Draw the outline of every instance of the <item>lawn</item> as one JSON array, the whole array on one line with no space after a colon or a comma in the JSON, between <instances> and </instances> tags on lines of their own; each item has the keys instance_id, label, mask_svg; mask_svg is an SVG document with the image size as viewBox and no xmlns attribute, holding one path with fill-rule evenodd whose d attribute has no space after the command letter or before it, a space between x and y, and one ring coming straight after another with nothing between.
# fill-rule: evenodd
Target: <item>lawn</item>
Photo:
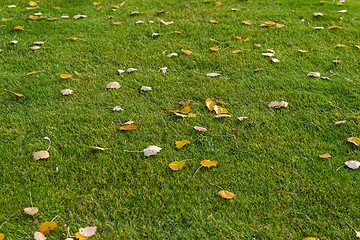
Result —
<instances>
[{"instance_id":1,"label":"lawn","mask_svg":"<svg viewBox=\"0 0 360 240\"><path fill-rule=\"evenodd\" d=\"M54 220L58 226L46 235L47 239L63 239L72 236L83 226L97 226L96 234L90 239L301 239L308 237L323 239L356 239L354 230L360 230L359 186L360 171L342 167L347 160L360 160L360 147L346 140L350 137L360 137L360 34L359 1L282 0L224 0L219 3L208 0L131 0L123 4L110 0L104 0L97 4L88 0L38 0L31 10L29 1L2 0L0 6L0 62L0 206L0 232L8 239L31 239L41 223ZM216 118L204 103L207 98L218 100L219 107L226 108L230 117ZM194 117L179 117L170 111L184 108L178 103L188 101ZM49 159L35 160L31 153L47 149L51 140ZM157 155L146 157L142 151L151 144L163 148ZM268 108L271 101L287 101L288 107L279 109ZM185 161L185 166L179 171L170 170L169 164L174 161ZM133 120L137 130L121 131L122 123ZM23 208L37 206L40 212L33 216L23 214ZM236 194L234 199L223 199L217 194L222 189ZM200 167L200 162L205 159L218 162L213 168ZM189 140L189 144L178 150L174 141ZM106 89L106 83L120 82L120 89ZM30 49L35 41L45 42L36 50ZM72 89L74 94L62 96L61 89ZM273 52L276 63L261 54ZM319 72L323 78L306 76L310 72ZM207 132L197 132L193 126L207 127ZM141 86L151 86L151 91L141 91ZM104 151L91 150L89 146L102 147ZM40 13L45 19L30 20ZM323 153L330 153L330 158L319 158ZM124 111L113 111L114 106L120 106ZM15 26L23 26L24 30L14 31ZM60 74L71 74L71 78L62 78ZM137 68L135 72L127 73L128 68ZM166 74L158 70L167 66ZM346 119L345 125L334 123ZM207 73L220 73L211 78ZM85 18L74 19L80 13ZM237 120L241 116L247 116L243 121ZM314 17L317 12L324 16Z\"/></svg>"}]
</instances>

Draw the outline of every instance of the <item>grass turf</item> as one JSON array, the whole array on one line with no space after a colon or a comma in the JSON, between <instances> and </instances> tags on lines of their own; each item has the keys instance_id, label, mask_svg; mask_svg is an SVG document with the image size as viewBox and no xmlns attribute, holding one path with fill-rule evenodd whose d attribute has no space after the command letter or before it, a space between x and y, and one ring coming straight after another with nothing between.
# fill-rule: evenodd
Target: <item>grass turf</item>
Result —
<instances>
[{"instance_id":1,"label":"grass turf","mask_svg":"<svg viewBox=\"0 0 360 240\"><path fill-rule=\"evenodd\" d=\"M0 170L1 193L0 224L4 223L0 230L9 239L29 239L41 222L57 217L59 228L48 235L49 239L66 238L65 224L69 224L72 233L87 225L96 225L99 229L94 239L298 239L314 235L322 239L355 239L349 224L360 229L357 184L360 178L358 172L346 169L334 171L347 160L359 158L359 148L346 142L347 137L360 135L358 121L360 92L359 69L359 52L354 46L359 40L358 1L349 1L340 7L331 1L223 1L221 6L215 7L212 1L152 1L134 0L115 12L111 11L112 1L103 1L99 10L89 1L39 1L40 9L26 11L27 1L21 1L15 10L6 7L14 2L4 0L0 9L0 16L14 19L1 23L1 74L0 89L23 93L25 97L19 98L6 91L0 91L0 138ZM204 101L207 97L223 100L233 118L217 119L206 109ZM84 19L62 19L54 22L27 20L29 14L40 11L47 16L75 15L79 13L89 15ZM190 105L197 118L178 119L167 110L178 109L178 100L192 100ZM46 135L52 139L51 157L44 161L34 161L30 153L47 148ZM123 150L141 150L150 144L164 148L158 155L148 158L139 153L127 153ZM215 184L236 193L236 198L229 202L215 195L219 189ZM32 218L22 214L20 210L30 205L30 192L34 206L38 206L41 212ZM193 176L202 159L218 160L219 166L212 169L202 169ZM284 100L290 103L287 109L275 111L266 107L272 100ZM130 132L119 131L118 126L132 118L140 128ZM173 172L167 167L171 161L187 159L184 170ZM280 63L274 64L260 55L269 48L275 50ZM309 71L317 71L332 78L328 81L306 77ZM285 28L259 28L264 21L279 21ZM105 84L112 81L119 81L123 88L106 92ZM176 150L174 140L190 139L191 144L180 150ZM34 52L28 49L32 41L46 41L45 46ZM115 70L135 67L140 70L132 74L117 75ZM82 73L80 78L60 79L60 73ZM95 153L87 149L90 144L112 149ZM208 133L197 133L192 129L196 124L209 128ZM58 92L65 88L74 89L74 95L64 97ZM165 50L180 53L177 58L168 58L161 53ZM153 86L153 91L144 93L139 90L142 85ZM324 160L317 156L328 151L334 157ZM205 74L211 72L222 73L219 78L209 78ZM334 121L348 119L347 125L335 126ZM112 108L118 104L126 111L113 113ZM23 32L12 31L15 25L26 26ZM311 15L319 10L325 16L317 19ZM160 19L176 22L167 26L160 24ZM237 122L236 116L249 116L245 122ZM165 66L170 68L166 74L159 73L158 69ZM341 25L344 29L328 30L330 25ZM252 20L253 26L242 25L241 20ZM190 49L194 54L187 56L180 49ZM24 76L32 70L42 71L33 76ZM208 49L215 45L221 46L217 53ZM14 46L7 43L14 38L20 42ZM123 21L124 25L114 26L111 21ZM298 49L308 49L308 54L299 54ZM335 58L342 61L338 66L331 63ZM81 38L74 42L66 39L73 36ZM314 31L315 26L325 26L324 30ZM163 34L154 40L152 32ZM140 15L130 16L131 11L139 11ZM335 47L338 43L347 44L345 48ZM265 71L254 72L254 68L265 68ZM167 14L157 15L160 10L167 10ZM146 24L136 25L137 20L143 20ZM237 54L230 54L235 49L243 50ZM232 7L239 8L235 13L228 10ZM347 13L337 13L342 9L348 9ZM260 48L253 47L255 43L261 44ZM210 20L216 20L218 24L211 24ZM210 38L218 40L215 44Z\"/></svg>"}]
</instances>

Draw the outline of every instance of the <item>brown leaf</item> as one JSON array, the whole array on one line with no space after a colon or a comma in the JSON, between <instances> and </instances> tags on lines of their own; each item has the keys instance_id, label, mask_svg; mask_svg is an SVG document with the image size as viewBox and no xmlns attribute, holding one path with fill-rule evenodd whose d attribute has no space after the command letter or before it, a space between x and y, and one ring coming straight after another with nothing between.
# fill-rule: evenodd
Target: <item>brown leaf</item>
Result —
<instances>
[{"instance_id":1,"label":"brown leaf","mask_svg":"<svg viewBox=\"0 0 360 240\"><path fill-rule=\"evenodd\" d=\"M50 155L48 151L44 150L36 152L33 152L33 156L35 160L46 159L50 157Z\"/></svg>"},{"instance_id":2,"label":"brown leaf","mask_svg":"<svg viewBox=\"0 0 360 240\"><path fill-rule=\"evenodd\" d=\"M231 199L235 198L235 194L232 192L226 190L222 190L218 192L218 195L223 198L226 199Z\"/></svg>"},{"instance_id":3,"label":"brown leaf","mask_svg":"<svg viewBox=\"0 0 360 240\"><path fill-rule=\"evenodd\" d=\"M328 153L325 153L320 155L319 156L319 157L325 159L333 157Z\"/></svg>"}]
</instances>

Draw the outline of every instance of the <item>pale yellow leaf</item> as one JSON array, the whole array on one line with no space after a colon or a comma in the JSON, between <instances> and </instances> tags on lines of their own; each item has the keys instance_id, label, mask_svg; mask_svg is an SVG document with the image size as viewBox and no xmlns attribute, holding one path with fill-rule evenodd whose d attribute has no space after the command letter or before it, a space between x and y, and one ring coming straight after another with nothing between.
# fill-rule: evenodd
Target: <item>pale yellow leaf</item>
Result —
<instances>
[{"instance_id":1,"label":"pale yellow leaf","mask_svg":"<svg viewBox=\"0 0 360 240\"><path fill-rule=\"evenodd\" d=\"M33 156L35 160L46 159L50 157L50 155L48 151L44 150L36 152L33 152Z\"/></svg>"},{"instance_id":2,"label":"pale yellow leaf","mask_svg":"<svg viewBox=\"0 0 360 240\"><path fill-rule=\"evenodd\" d=\"M218 2L214 2L214 6L221 6L223 4L221 2L217 1Z\"/></svg>"},{"instance_id":3,"label":"pale yellow leaf","mask_svg":"<svg viewBox=\"0 0 360 240\"><path fill-rule=\"evenodd\" d=\"M231 199L235 198L235 194L232 192L226 190L222 190L218 192L218 195L222 198L227 199Z\"/></svg>"},{"instance_id":4,"label":"pale yellow leaf","mask_svg":"<svg viewBox=\"0 0 360 240\"><path fill-rule=\"evenodd\" d=\"M11 18L2 18L2 20L0 21L4 22L11 21L13 19Z\"/></svg>"},{"instance_id":5,"label":"pale yellow leaf","mask_svg":"<svg viewBox=\"0 0 360 240\"><path fill-rule=\"evenodd\" d=\"M38 213L38 208L36 207L26 207L28 208L24 208L23 211L25 214L32 216Z\"/></svg>"},{"instance_id":6,"label":"pale yellow leaf","mask_svg":"<svg viewBox=\"0 0 360 240\"><path fill-rule=\"evenodd\" d=\"M184 49L181 49L182 52L187 55L191 55L192 53L192 51Z\"/></svg>"},{"instance_id":7,"label":"pale yellow leaf","mask_svg":"<svg viewBox=\"0 0 360 240\"><path fill-rule=\"evenodd\" d=\"M252 25L252 21L250 20L245 20L241 22L245 25Z\"/></svg>"},{"instance_id":8,"label":"pale yellow leaf","mask_svg":"<svg viewBox=\"0 0 360 240\"><path fill-rule=\"evenodd\" d=\"M29 1L28 5L29 3L29 6L33 7L37 6L37 3L34 1Z\"/></svg>"},{"instance_id":9,"label":"pale yellow leaf","mask_svg":"<svg viewBox=\"0 0 360 240\"><path fill-rule=\"evenodd\" d=\"M343 29L343 27L335 25L336 26L329 26L328 29Z\"/></svg>"},{"instance_id":10,"label":"pale yellow leaf","mask_svg":"<svg viewBox=\"0 0 360 240\"><path fill-rule=\"evenodd\" d=\"M325 153L320 155L319 156L319 157L325 159L333 157L328 153Z\"/></svg>"},{"instance_id":11,"label":"pale yellow leaf","mask_svg":"<svg viewBox=\"0 0 360 240\"><path fill-rule=\"evenodd\" d=\"M213 46L215 47L211 47L210 50L213 51L219 51L220 50L219 46Z\"/></svg>"},{"instance_id":12,"label":"pale yellow leaf","mask_svg":"<svg viewBox=\"0 0 360 240\"><path fill-rule=\"evenodd\" d=\"M235 54L240 53L242 51L240 50L234 50L230 53Z\"/></svg>"}]
</instances>

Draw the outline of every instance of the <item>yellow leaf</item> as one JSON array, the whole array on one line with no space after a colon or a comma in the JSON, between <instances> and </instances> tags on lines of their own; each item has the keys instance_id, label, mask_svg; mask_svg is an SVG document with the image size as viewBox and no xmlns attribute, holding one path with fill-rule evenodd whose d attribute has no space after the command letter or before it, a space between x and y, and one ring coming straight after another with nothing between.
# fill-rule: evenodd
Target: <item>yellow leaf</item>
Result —
<instances>
[{"instance_id":1,"label":"yellow leaf","mask_svg":"<svg viewBox=\"0 0 360 240\"><path fill-rule=\"evenodd\" d=\"M301 49L299 50L298 51L298 52L303 53L307 53L309 51Z\"/></svg>"},{"instance_id":2,"label":"yellow leaf","mask_svg":"<svg viewBox=\"0 0 360 240\"><path fill-rule=\"evenodd\" d=\"M182 34L182 32L180 31L174 31L175 34Z\"/></svg>"},{"instance_id":3,"label":"yellow leaf","mask_svg":"<svg viewBox=\"0 0 360 240\"><path fill-rule=\"evenodd\" d=\"M3 240L5 237L5 235L1 233L0 234L0 240Z\"/></svg>"},{"instance_id":4,"label":"yellow leaf","mask_svg":"<svg viewBox=\"0 0 360 240\"><path fill-rule=\"evenodd\" d=\"M360 146L360 138L356 137L349 137L347 140L347 141L356 145L356 146Z\"/></svg>"},{"instance_id":5,"label":"yellow leaf","mask_svg":"<svg viewBox=\"0 0 360 240\"><path fill-rule=\"evenodd\" d=\"M186 106L180 110L180 112L186 114L190 113L191 109L190 106Z\"/></svg>"},{"instance_id":6,"label":"yellow leaf","mask_svg":"<svg viewBox=\"0 0 360 240\"><path fill-rule=\"evenodd\" d=\"M2 20L0 21L4 22L11 21L13 19L11 18L2 18Z\"/></svg>"},{"instance_id":7,"label":"yellow leaf","mask_svg":"<svg viewBox=\"0 0 360 240\"><path fill-rule=\"evenodd\" d=\"M57 226L56 222L52 221L53 222L45 222L41 223L38 229L38 231L44 234L45 235L49 232L55 229Z\"/></svg>"},{"instance_id":8,"label":"yellow leaf","mask_svg":"<svg viewBox=\"0 0 360 240\"><path fill-rule=\"evenodd\" d=\"M188 140L184 140L180 141L175 141L176 147L178 149L180 149L184 147L185 145L190 144L190 141Z\"/></svg>"},{"instance_id":9,"label":"yellow leaf","mask_svg":"<svg viewBox=\"0 0 360 240\"><path fill-rule=\"evenodd\" d=\"M29 6L33 7L37 6L37 3L33 1L29 1Z\"/></svg>"},{"instance_id":10,"label":"yellow leaf","mask_svg":"<svg viewBox=\"0 0 360 240\"><path fill-rule=\"evenodd\" d=\"M186 102L184 101L180 101L179 104L183 106L189 106L189 105L191 101L192 100L187 100Z\"/></svg>"},{"instance_id":11,"label":"yellow leaf","mask_svg":"<svg viewBox=\"0 0 360 240\"><path fill-rule=\"evenodd\" d=\"M37 74L39 72L35 71L31 71L31 72L26 73L27 76Z\"/></svg>"},{"instance_id":12,"label":"yellow leaf","mask_svg":"<svg viewBox=\"0 0 360 240\"><path fill-rule=\"evenodd\" d=\"M74 73L75 73L77 77L81 77L81 73L80 72L74 71Z\"/></svg>"},{"instance_id":13,"label":"yellow leaf","mask_svg":"<svg viewBox=\"0 0 360 240\"><path fill-rule=\"evenodd\" d=\"M242 41L246 42L250 42L252 40L250 39L252 38L248 37Z\"/></svg>"},{"instance_id":14,"label":"yellow leaf","mask_svg":"<svg viewBox=\"0 0 360 240\"><path fill-rule=\"evenodd\" d=\"M319 238L313 237L307 237L305 238L301 239L303 240L321 240Z\"/></svg>"},{"instance_id":15,"label":"yellow leaf","mask_svg":"<svg viewBox=\"0 0 360 240\"><path fill-rule=\"evenodd\" d=\"M235 39L240 40L242 40L242 37L240 36L235 36Z\"/></svg>"},{"instance_id":16,"label":"yellow leaf","mask_svg":"<svg viewBox=\"0 0 360 240\"><path fill-rule=\"evenodd\" d=\"M245 20L241 22L245 25L252 25L252 24L251 20Z\"/></svg>"},{"instance_id":17,"label":"yellow leaf","mask_svg":"<svg viewBox=\"0 0 360 240\"><path fill-rule=\"evenodd\" d=\"M54 6L53 9L56 10L60 10L60 7L56 6Z\"/></svg>"},{"instance_id":18,"label":"yellow leaf","mask_svg":"<svg viewBox=\"0 0 360 240\"><path fill-rule=\"evenodd\" d=\"M75 235L76 238L80 240L87 240L91 238L89 237L84 237L78 232L76 232Z\"/></svg>"},{"instance_id":19,"label":"yellow leaf","mask_svg":"<svg viewBox=\"0 0 360 240\"><path fill-rule=\"evenodd\" d=\"M216 102L211 100L210 98L207 98L205 102L207 107L211 112L214 111L214 107L216 104Z\"/></svg>"},{"instance_id":20,"label":"yellow leaf","mask_svg":"<svg viewBox=\"0 0 360 240\"><path fill-rule=\"evenodd\" d=\"M103 151L106 149L101 147L95 146L89 146L89 149L96 151Z\"/></svg>"},{"instance_id":21,"label":"yellow leaf","mask_svg":"<svg viewBox=\"0 0 360 240\"><path fill-rule=\"evenodd\" d=\"M255 72L260 71L264 71L266 69L264 68L257 68L254 70Z\"/></svg>"},{"instance_id":22,"label":"yellow leaf","mask_svg":"<svg viewBox=\"0 0 360 240\"><path fill-rule=\"evenodd\" d=\"M219 51L220 50L219 46L213 46L215 47L211 47L210 50L213 51Z\"/></svg>"},{"instance_id":23,"label":"yellow leaf","mask_svg":"<svg viewBox=\"0 0 360 240\"><path fill-rule=\"evenodd\" d=\"M278 28L282 28L286 25L277 23L274 25Z\"/></svg>"},{"instance_id":24,"label":"yellow leaf","mask_svg":"<svg viewBox=\"0 0 360 240\"><path fill-rule=\"evenodd\" d=\"M101 2L93 2L94 7L95 6L97 6L103 3Z\"/></svg>"},{"instance_id":25,"label":"yellow leaf","mask_svg":"<svg viewBox=\"0 0 360 240\"><path fill-rule=\"evenodd\" d=\"M220 2L214 2L214 6L221 6L223 4Z\"/></svg>"},{"instance_id":26,"label":"yellow leaf","mask_svg":"<svg viewBox=\"0 0 360 240\"><path fill-rule=\"evenodd\" d=\"M28 19L33 20L39 20L43 18L42 16L30 15L28 18Z\"/></svg>"},{"instance_id":27,"label":"yellow leaf","mask_svg":"<svg viewBox=\"0 0 360 240\"><path fill-rule=\"evenodd\" d=\"M14 93L15 96L20 97L24 97L24 95L20 93Z\"/></svg>"},{"instance_id":28,"label":"yellow leaf","mask_svg":"<svg viewBox=\"0 0 360 240\"><path fill-rule=\"evenodd\" d=\"M234 50L230 53L235 54L240 53L242 51L240 50Z\"/></svg>"},{"instance_id":29,"label":"yellow leaf","mask_svg":"<svg viewBox=\"0 0 360 240\"><path fill-rule=\"evenodd\" d=\"M51 21L55 21L59 19L55 17L51 17L46 20Z\"/></svg>"},{"instance_id":30,"label":"yellow leaf","mask_svg":"<svg viewBox=\"0 0 360 240\"><path fill-rule=\"evenodd\" d=\"M172 170L177 171L175 170L180 170L184 167L185 163L184 161L178 162L179 161L174 161L170 163L169 166Z\"/></svg>"},{"instance_id":31,"label":"yellow leaf","mask_svg":"<svg viewBox=\"0 0 360 240\"><path fill-rule=\"evenodd\" d=\"M216 103L221 105L225 104L225 102L220 100L215 100Z\"/></svg>"},{"instance_id":32,"label":"yellow leaf","mask_svg":"<svg viewBox=\"0 0 360 240\"><path fill-rule=\"evenodd\" d=\"M339 26L335 25L337 26L329 26L328 29L343 29L343 27Z\"/></svg>"},{"instance_id":33,"label":"yellow leaf","mask_svg":"<svg viewBox=\"0 0 360 240\"><path fill-rule=\"evenodd\" d=\"M360 120L360 116L356 116L355 119L356 117L359 121Z\"/></svg>"},{"instance_id":34,"label":"yellow leaf","mask_svg":"<svg viewBox=\"0 0 360 240\"><path fill-rule=\"evenodd\" d=\"M15 31L19 31L24 30L24 26L15 26L13 30Z\"/></svg>"},{"instance_id":35,"label":"yellow leaf","mask_svg":"<svg viewBox=\"0 0 360 240\"><path fill-rule=\"evenodd\" d=\"M217 21L215 20L210 20L211 23L216 24L217 24Z\"/></svg>"},{"instance_id":36,"label":"yellow leaf","mask_svg":"<svg viewBox=\"0 0 360 240\"><path fill-rule=\"evenodd\" d=\"M226 190L222 190L218 192L218 195L223 198L226 199L231 199L235 198L235 194L232 192Z\"/></svg>"},{"instance_id":37,"label":"yellow leaf","mask_svg":"<svg viewBox=\"0 0 360 240\"><path fill-rule=\"evenodd\" d=\"M318 156L321 158L322 158L326 159L332 157L329 153L325 153Z\"/></svg>"},{"instance_id":38,"label":"yellow leaf","mask_svg":"<svg viewBox=\"0 0 360 240\"><path fill-rule=\"evenodd\" d=\"M72 76L72 74L60 74L60 78L65 79L71 78Z\"/></svg>"},{"instance_id":39,"label":"yellow leaf","mask_svg":"<svg viewBox=\"0 0 360 240\"><path fill-rule=\"evenodd\" d=\"M335 46L340 47L346 47L348 45L342 44L338 44Z\"/></svg>"},{"instance_id":40,"label":"yellow leaf","mask_svg":"<svg viewBox=\"0 0 360 240\"><path fill-rule=\"evenodd\" d=\"M122 126L121 125L120 130L128 131L137 129L137 126L134 124L130 124Z\"/></svg>"},{"instance_id":41,"label":"yellow leaf","mask_svg":"<svg viewBox=\"0 0 360 240\"><path fill-rule=\"evenodd\" d=\"M187 55L191 55L192 53L192 51L184 49L180 50L185 54Z\"/></svg>"},{"instance_id":42,"label":"yellow leaf","mask_svg":"<svg viewBox=\"0 0 360 240\"><path fill-rule=\"evenodd\" d=\"M209 168L217 165L217 161L206 160L202 160L200 163L200 165L204 167L208 167Z\"/></svg>"},{"instance_id":43,"label":"yellow leaf","mask_svg":"<svg viewBox=\"0 0 360 240\"><path fill-rule=\"evenodd\" d=\"M216 105L215 104L214 109L217 115L218 114L227 114L228 112L226 108L224 108L220 107Z\"/></svg>"},{"instance_id":44,"label":"yellow leaf","mask_svg":"<svg viewBox=\"0 0 360 240\"><path fill-rule=\"evenodd\" d=\"M67 39L67 40L74 41L80 40L80 38L76 37L70 37L68 38Z\"/></svg>"},{"instance_id":45,"label":"yellow leaf","mask_svg":"<svg viewBox=\"0 0 360 240\"><path fill-rule=\"evenodd\" d=\"M123 24L124 23L120 21L116 21L114 22L113 23L113 24L118 26Z\"/></svg>"},{"instance_id":46,"label":"yellow leaf","mask_svg":"<svg viewBox=\"0 0 360 240\"><path fill-rule=\"evenodd\" d=\"M190 113L186 116L189 118L195 118L196 116L196 114L192 113Z\"/></svg>"}]
</instances>

